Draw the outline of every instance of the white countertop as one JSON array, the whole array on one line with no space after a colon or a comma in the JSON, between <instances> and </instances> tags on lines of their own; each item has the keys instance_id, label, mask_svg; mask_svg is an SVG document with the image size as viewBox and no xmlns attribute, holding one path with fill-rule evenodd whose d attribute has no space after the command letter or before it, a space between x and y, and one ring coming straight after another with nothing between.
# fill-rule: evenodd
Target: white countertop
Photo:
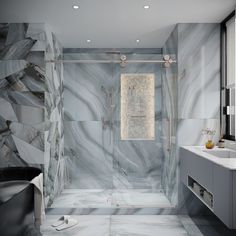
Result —
<instances>
[{"instance_id":1,"label":"white countertop","mask_svg":"<svg viewBox=\"0 0 236 236\"><path fill-rule=\"evenodd\" d=\"M232 170L236 170L236 158L223 158L215 156L212 155L206 152L203 151L206 150L210 151L207 149L203 146L183 146L180 148L182 148L196 154L201 158L201 157L206 159L216 164L229 169ZM210 149L210 150L221 151L227 150L230 151L236 151L234 150L225 148L223 149L216 147L212 149Z\"/></svg>"}]
</instances>

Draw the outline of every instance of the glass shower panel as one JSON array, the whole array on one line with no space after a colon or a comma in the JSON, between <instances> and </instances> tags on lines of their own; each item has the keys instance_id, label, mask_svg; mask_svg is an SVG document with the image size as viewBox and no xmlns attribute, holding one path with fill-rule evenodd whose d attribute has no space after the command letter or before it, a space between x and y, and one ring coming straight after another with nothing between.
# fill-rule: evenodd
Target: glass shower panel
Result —
<instances>
[{"instance_id":1,"label":"glass shower panel","mask_svg":"<svg viewBox=\"0 0 236 236\"><path fill-rule=\"evenodd\" d=\"M158 192L162 191L161 180L161 174L163 157L162 142L161 138L162 132L162 120L161 122L162 114L162 91L161 87L162 69L162 64L141 62L141 61L160 60L162 59L162 55L158 54L133 54L127 55L127 60L139 60L139 63L127 63L125 67L120 67L120 77L124 74L134 74L138 75L147 74L152 74L155 79L155 93L154 91L155 103L154 115L155 121L155 128L153 134L153 140L121 140L121 136L120 132L121 126L120 114L121 110L121 105L119 102L119 109L116 114L116 127L114 137L115 137L114 148L114 160L113 164L114 166L113 181L114 189L125 191L126 190L143 190L147 192ZM120 91L118 100L121 96L121 91Z\"/></svg>"},{"instance_id":2,"label":"glass shower panel","mask_svg":"<svg viewBox=\"0 0 236 236\"><path fill-rule=\"evenodd\" d=\"M62 206L61 201L66 197L72 199L66 202L66 207L82 208L119 207L148 207L153 206L170 207L170 203L164 195L162 186L163 158L162 121L162 77L163 71L162 64L152 63L146 61L163 59L161 54L135 53L130 51L125 53L127 60L139 60L139 63L125 63L121 66L119 62L121 54L113 51L102 52L96 49L86 50L71 50L64 54L64 116L65 138L65 153L69 161L69 169L71 181L60 198L56 200L54 207ZM152 116L154 129L151 140L121 140L121 119L120 115L121 109L121 86L120 79L122 74L134 74L139 75L152 74L155 93L153 90L154 110Z\"/></svg>"}]
</instances>

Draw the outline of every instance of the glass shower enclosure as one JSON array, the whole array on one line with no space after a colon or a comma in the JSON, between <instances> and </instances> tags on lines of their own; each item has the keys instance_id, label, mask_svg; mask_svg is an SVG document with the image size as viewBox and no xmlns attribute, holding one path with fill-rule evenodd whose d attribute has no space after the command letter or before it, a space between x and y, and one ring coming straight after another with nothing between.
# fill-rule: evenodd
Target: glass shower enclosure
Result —
<instances>
[{"instance_id":1,"label":"glass shower enclosure","mask_svg":"<svg viewBox=\"0 0 236 236\"><path fill-rule=\"evenodd\" d=\"M53 200L52 208L97 209L109 209L113 210L122 209L152 209L172 208L171 199L166 196L166 155L170 153L172 147L168 143L170 139L171 122L168 123L170 131L166 132L166 100L165 89L167 85L165 79L167 70L162 63L155 62L163 60L163 56L161 50L131 50L125 49L120 51L91 49L87 50L76 49L64 51L64 91L63 95L64 115L65 146L64 150L70 177L69 183L60 195ZM138 76L151 74L153 79L153 106L148 97L149 111L153 113L152 138L121 138L121 106L123 102L121 94L121 78L128 75ZM129 98L139 107L145 108L143 96L134 96L137 86L138 85L128 85ZM132 126L142 119L146 119L146 113L141 110L136 114L130 107L124 114L130 112L132 119ZM148 87L144 85L140 87L144 94Z\"/></svg>"}]
</instances>

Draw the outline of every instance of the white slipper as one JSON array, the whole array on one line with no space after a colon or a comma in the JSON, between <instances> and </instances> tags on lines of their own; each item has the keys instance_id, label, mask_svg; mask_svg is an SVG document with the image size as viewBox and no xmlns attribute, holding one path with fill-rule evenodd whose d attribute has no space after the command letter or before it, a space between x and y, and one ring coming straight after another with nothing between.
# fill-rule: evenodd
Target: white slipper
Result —
<instances>
[{"instance_id":1,"label":"white slipper","mask_svg":"<svg viewBox=\"0 0 236 236\"><path fill-rule=\"evenodd\" d=\"M57 231L61 231L72 227L78 224L78 221L72 218L69 218L65 220L63 224L62 224L56 228Z\"/></svg>"},{"instance_id":2,"label":"white slipper","mask_svg":"<svg viewBox=\"0 0 236 236\"><path fill-rule=\"evenodd\" d=\"M51 225L53 227L57 227L63 224L65 220L69 219L71 217L68 215L63 215L63 216L59 218L56 222Z\"/></svg>"}]
</instances>

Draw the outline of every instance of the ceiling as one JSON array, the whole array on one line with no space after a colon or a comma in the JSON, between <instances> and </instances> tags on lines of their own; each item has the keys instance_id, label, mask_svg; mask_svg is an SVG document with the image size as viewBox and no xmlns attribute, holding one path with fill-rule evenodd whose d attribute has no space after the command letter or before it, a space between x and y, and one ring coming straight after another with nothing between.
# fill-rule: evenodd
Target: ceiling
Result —
<instances>
[{"instance_id":1,"label":"ceiling","mask_svg":"<svg viewBox=\"0 0 236 236\"><path fill-rule=\"evenodd\" d=\"M236 5L236 0L0 0L0 22L11 22L48 23L62 44L66 48L158 48L162 47L176 23L207 23L220 22L233 10ZM73 9L72 5L79 5L79 10ZM149 5L150 9L144 9L143 5ZM86 42L89 38L91 42ZM140 42L135 42L138 38Z\"/></svg>"}]
</instances>

